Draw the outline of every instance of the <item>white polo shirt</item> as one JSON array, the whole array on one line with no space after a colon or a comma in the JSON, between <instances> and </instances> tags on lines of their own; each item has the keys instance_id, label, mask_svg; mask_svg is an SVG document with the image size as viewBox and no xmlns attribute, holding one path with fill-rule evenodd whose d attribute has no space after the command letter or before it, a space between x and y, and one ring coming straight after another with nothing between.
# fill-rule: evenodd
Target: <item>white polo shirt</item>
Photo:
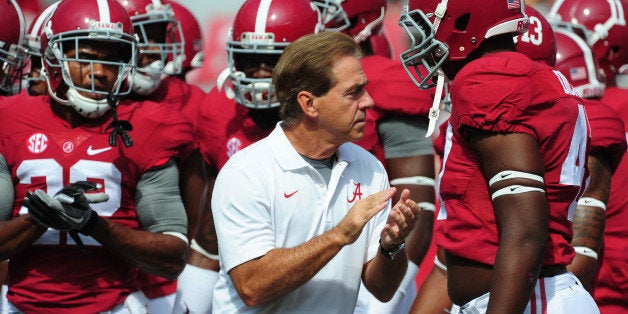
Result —
<instances>
[{"instance_id":1,"label":"white polo shirt","mask_svg":"<svg viewBox=\"0 0 628 314\"><path fill-rule=\"evenodd\" d=\"M279 123L269 136L249 146L232 156L219 173L214 187L211 205L218 237L221 268L213 297L213 311L219 313L352 313L357 299L363 265L377 254L380 235L390 210L390 205L367 223L361 235L353 244L346 246L308 282L291 293L258 307L247 307L237 293L227 272L244 262L257 258L278 247L286 248L295 247L329 230L340 222L357 200L385 189L389 187L388 178L383 166L373 155L353 143L342 144L337 151L338 160L334 164L328 187L320 174L298 154L286 137Z\"/></svg>"}]
</instances>

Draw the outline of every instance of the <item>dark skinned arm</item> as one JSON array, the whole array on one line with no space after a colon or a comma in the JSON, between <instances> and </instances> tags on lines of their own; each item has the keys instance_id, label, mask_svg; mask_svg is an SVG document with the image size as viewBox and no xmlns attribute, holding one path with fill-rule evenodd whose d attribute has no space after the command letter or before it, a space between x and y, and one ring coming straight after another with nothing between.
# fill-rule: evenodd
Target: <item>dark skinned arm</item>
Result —
<instances>
[{"instance_id":1,"label":"dark skinned arm","mask_svg":"<svg viewBox=\"0 0 628 314\"><path fill-rule=\"evenodd\" d=\"M435 265L434 265L420 288L410 311L411 314L442 314L449 313L452 306L452 302L449 298L447 288L447 271L444 270ZM445 257L444 250L438 246L437 251L437 256L444 265Z\"/></svg>"},{"instance_id":2,"label":"dark skinned arm","mask_svg":"<svg viewBox=\"0 0 628 314\"><path fill-rule=\"evenodd\" d=\"M538 277L547 243L549 220L548 205L545 193L537 192L524 193L499 196L492 201L497 225L499 232L499 246L491 279L490 286L491 297L489 301L487 313L522 313L525 309ZM471 147L478 155L481 163L481 170L487 181L500 172L506 170L513 170L544 176L544 163L536 141L532 136L522 133L500 134L489 134L471 131L468 140ZM542 188L545 184L529 179L518 178L495 183L490 189L491 194L500 189L514 184Z\"/></svg>"},{"instance_id":3,"label":"dark skinned arm","mask_svg":"<svg viewBox=\"0 0 628 314\"><path fill-rule=\"evenodd\" d=\"M429 248L432 236L434 216L434 211L422 210L419 214L414 229L406 240L406 252L408 259L418 266L422 263L423 259ZM420 156L401 158L391 158L386 160L388 173L391 180L398 178L421 176L434 179L435 175L433 154ZM403 184L393 185L400 190L404 189L408 189L413 198L417 203L426 202L434 204L435 193L433 186ZM393 199L393 202L398 201L398 197Z\"/></svg>"},{"instance_id":4,"label":"dark skinned arm","mask_svg":"<svg viewBox=\"0 0 628 314\"><path fill-rule=\"evenodd\" d=\"M602 242L606 218L605 210L599 207L578 205L575 211L573 219L573 237L571 243L573 247L587 247L598 253ZM582 197L590 197L602 201L605 205L609 199L612 172L608 158L605 154L593 154L589 156L587 165L590 175L590 183ZM574 259L567 269L575 274L581 282L585 288L588 288L595 272L597 259L580 254L576 254Z\"/></svg>"},{"instance_id":5,"label":"dark skinned arm","mask_svg":"<svg viewBox=\"0 0 628 314\"><path fill-rule=\"evenodd\" d=\"M200 209L201 204L205 202L206 188L207 182L207 177L203 167L203 160L198 150L194 150L184 163L182 163L181 170L181 181L180 185L182 197L186 211L188 224L188 238L192 239L195 237Z\"/></svg>"},{"instance_id":6,"label":"dark skinned arm","mask_svg":"<svg viewBox=\"0 0 628 314\"><path fill-rule=\"evenodd\" d=\"M211 254L218 255L218 242L211 207L211 196L216 178L217 174L217 170L202 160L202 165L203 171L206 175L206 182L203 190L204 194L199 205L198 221L195 234L195 240L203 249ZM189 264L202 268L219 272L219 260L209 258L194 250L190 250Z\"/></svg>"}]
</instances>

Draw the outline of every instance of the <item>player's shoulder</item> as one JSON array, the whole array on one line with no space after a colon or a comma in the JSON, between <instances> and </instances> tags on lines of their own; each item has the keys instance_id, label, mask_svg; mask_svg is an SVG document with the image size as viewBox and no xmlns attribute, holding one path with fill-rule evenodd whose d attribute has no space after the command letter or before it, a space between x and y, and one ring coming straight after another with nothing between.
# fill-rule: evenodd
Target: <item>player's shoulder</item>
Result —
<instances>
[{"instance_id":1,"label":"player's shoulder","mask_svg":"<svg viewBox=\"0 0 628 314\"><path fill-rule=\"evenodd\" d=\"M180 123L188 120L183 113L169 106L166 106L160 103L149 100L142 101L126 101L121 103L118 107L118 114L121 118L126 117L131 120L135 120L139 123L148 123L161 125L166 124Z\"/></svg>"},{"instance_id":2,"label":"player's shoulder","mask_svg":"<svg viewBox=\"0 0 628 314\"><path fill-rule=\"evenodd\" d=\"M564 77L557 71L546 65L531 60L524 55L516 52L498 52L475 60L463 67L452 83L452 97L457 97L454 107L467 106L471 109L481 110L485 112L491 112L495 106L503 107L510 106L514 109L532 111L544 110L551 106L559 98L572 98L578 102L577 93Z\"/></svg>"},{"instance_id":3,"label":"player's shoulder","mask_svg":"<svg viewBox=\"0 0 628 314\"><path fill-rule=\"evenodd\" d=\"M539 73L551 73L550 67L531 60L521 53L505 51L507 52L498 52L487 55L470 62L462 68L456 76L455 81L466 83L471 82L478 85L489 85L493 84L506 85L519 81L527 81Z\"/></svg>"},{"instance_id":4,"label":"player's shoulder","mask_svg":"<svg viewBox=\"0 0 628 314\"><path fill-rule=\"evenodd\" d=\"M126 120L130 122L133 127L132 134L140 140L159 139L163 141L173 138L191 138L193 134L193 125L183 113L168 106L158 103L150 101L130 102L126 101L118 106L118 115L120 120Z\"/></svg>"},{"instance_id":5,"label":"player's shoulder","mask_svg":"<svg viewBox=\"0 0 628 314\"><path fill-rule=\"evenodd\" d=\"M602 101L617 111L624 119L628 119L628 89L621 88L614 86L610 87L607 87L603 96Z\"/></svg>"},{"instance_id":6,"label":"player's shoulder","mask_svg":"<svg viewBox=\"0 0 628 314\"><path fill-rule=\"evenodd\" d=\"M33 96L21 93L16 95L0 97L0 118L1 124L5 125L15 123L21 123L26 120L38 121L45 121L53 116L52 110L50 108L50 100L49 96Z\"/></svg>"},{"instance_id":7,"label":"player's shoulder","mask_svg":"<svg viewBox=\"0 0 628 314\"><path fill-rule=\"evenodd\" d=\"M596 120L604 120L608 119L613 120L621 120L616 110L612 108L605 102L600 100L594 99L583 99L583 104L587 113L588 118L591 120L595 119Z\"/></svg>"},{"instance_id":8,"label":"player's shoulder","mask_svg":"<svg viewBox=\"0 0 628 314\"><path fill-rule=\"evenodd\" d=\"M160 88L165 87L163 88L174 89L184 91L189 93L200 94L206 94L204 90L198 86L194 84L188 82L176 76L168 76L164 78L160 84Z\"/></svg>"},{"instance_id":9,"label":"player's shoulder","mask_svg":"<svg viewBox=\"0 0 628 314\"><path fill-rule=\"evenodd\" d=\"M0 110L30 111L30 108L37 106L50 105L50 100L49 96L45 95L39 96L32 96L25 93L20 93L15 95L7 96L0 96ZM25 110L25 108L29 108L29 110Z\"/></svg>"},{"instance_id":10,"label":"player's shoulder","mask_svg":"<svg viewBox=\"0 0 628 314\"><path fill-rule=\"evenodd\" d=\"M258 174L260 178L265 176L263 174L269 166L275 164L272 150L272 146L269 142L268 136L243 148L231 155L221 169L228 168L235 168L244 169L249 172Z\"/></svg>"}]
</instances>

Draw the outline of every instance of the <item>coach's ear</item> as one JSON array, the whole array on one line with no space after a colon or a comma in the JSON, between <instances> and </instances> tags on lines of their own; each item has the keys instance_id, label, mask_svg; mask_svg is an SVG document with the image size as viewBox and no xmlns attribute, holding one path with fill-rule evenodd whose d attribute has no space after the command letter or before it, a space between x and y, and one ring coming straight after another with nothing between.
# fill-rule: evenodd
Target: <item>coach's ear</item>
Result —
<instances>
[{"instance_id":1,"label":"coach's ear","mask_svg":"<svg viewBox=\"0 0 628 314\"><path fill-rule=\"evenodd\" d=\"M297 94L297 100L304 114L305 115L311 118L317 118L318 114L317 106L316 105L316 101L318 97L315 96L311 93L307 91L302 91Z\"/></svg>"}]
</instances>

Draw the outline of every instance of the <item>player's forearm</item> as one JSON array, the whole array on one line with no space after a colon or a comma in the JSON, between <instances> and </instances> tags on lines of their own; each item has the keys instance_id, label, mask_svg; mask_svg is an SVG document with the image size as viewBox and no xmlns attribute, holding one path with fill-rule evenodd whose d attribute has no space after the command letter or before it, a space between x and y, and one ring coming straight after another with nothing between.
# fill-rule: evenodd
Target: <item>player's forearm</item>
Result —
<instances>
[{"instance_id":1,"label":"player's forearm","mask_svg":"<svg viewBox=\"0 0 628 314\"><path fill-rule=\"evenodd\" d=\"M249 306L258 306L293 291L310 280L348 243L336 228L332 228L331 230L300 245L292 248L275 248L260 258L242 264L233 269L229 273L242 300Z\"/></svg>"},{"instance_id":2,"label":"player's forearm","mask_svg":"<svg viewBox=\"0 0 628 314\"><path fill-rule=\"evenodd\" d=\"M205 194L200 203L198 219L195 238L197 243L206 251L212 254L218 254L218 241L211 206L212 193L213 191L217 174L217 170L211 166L203 162L203 172L207 174L206 183Z\"/></svg>"},{"instance_id":3,"label":"player's forearm","mask_svg":"<svg viewBox=\"0 0 628 314\"><path fill-rule=\"evenodd\" d=\"M378 253L375 258L369 262L363 276L363 281L366 288L379 300L383 302L389 301L393 296L404 276L408 265L408 260L405 252L400 252L391 260Z\"/></svg>"},{"instance_id":4,"label":"player's forearm","mask_svg":"<svg viewBox=\"0 0 628 314\"><path fill-rule=\"evenodd\" d=\"M421 264L430 246L434 221L434 216L433 212L421 210L413 230L406 240L406 252L409 260L417 265Z\"/></svg>"},{"instance_id":5,"label":"player's forearm","mask_svg":"<svg viewBox=\"0 0 628 314\"><path fill-rule=\"evenodd\" d=\"M406 253L410 261L418 265L420 265L429 247L431 241L434 217L434 206L435 200L434 183L434 157L431 155L414 155L409 157L399 158L392 158L386 159L387 167L392 186L397 187L400 191L404 189L410 190L411 198L421 205L422 210L420 213L413 230L406 240ZM393 199L393 204L398 201L399 193Z\"/></svg>"},{"instance_id":6,"label":"player's forearm","mask_svg":"<svg viewBox=\"0 0 628 314\"><path fill-rule=\"evenodd\" d=\"M452 306L452 303L448 296L447 287L447 275L446 271L434 265L431 271L420 288L410 311L411 314L419 314L423 313L430 314L443 314L448 313Z\"/></svg>"},{"instance_id":7,"label":"player's forearm","mask_svg":"<svg viewBox=\"0 0 628 314\"><path fill-rule=\"evenodd\" d=\"M587 167L590 173L590 182L583 196L579 201L573 217L573 236L571 244L576 249L577 255L569 266L568 264L568 270L574 273L579 279L584 287L588 287L595 271L597 261L596 257L602 242L606 219L605 205L609 197L610 191L612 173L608 156L602 153L597 153L589 156Z\"/></svg>"},{"instance_id":8,"label":"player's forearm","mask_svg":"<svg viewBox=\"0 0 628 314\"><path fill-rule=\"evenodd\" d=\"M573 238L571 244L574 248L577 248L577 255L567 269L576 275L584 287L588 287L594 275L597 261L596 256L601 246L606 217L606 212L602 209L597 207L583 206L578 206L575 212L573 222Z\"/></svg>"},{"instance_id":9,"label":"player's forearm","mask_svg":"<svg viewBox=\"0 0 628 314\"><path fill-rule=\"evenodd\" d=\"M523 312L529 300L540 271L547 243L548 234L546 224L544 228L528 228L531 232L518 232L508 227L503 227L498 251L493 271L490 288L491 297L489 303L487 313L519 313Z\"/></svg>"},{"instance_id":10,"label":"player's forearm","mask_svg":"<svg viewBox=\"0 0 628 314\"><path fill-rule=\"evenodd\" d=\"M104 246L119 256L127 260L141 269L150 273L170 279L174 279L183 269L185 265L187 252L187 243L177 237L171 235L132 229L104 218L101 218L91 234L91 236Z\"/></svg>"},{"instance_id":11,"label":"player's forearm","mask_svg":"<svg viewBox=\"0 0 628 314\"><path fill-rule=\"evenodd\" d=\"M181 181L180 185L181 195L186 210L188 225L188 238L194 238L197 230L197 225L201 209L205 202L208 186L208 179L204 170L202 158L198 150L195 150L186 161L182 163L181 170Z\"/></svg>"},{"instance_id":12,"label":"player's forearm","mask_svg":"<svg viewBox=\"0 0 628 314\"><path fill-rule=\"evenodd\" d=\"M45 232L46 228L42 227L38 224L27 214L5 221L0 221L0 260L5 260L29 246Z\"/></svg>"}]
</instances>

